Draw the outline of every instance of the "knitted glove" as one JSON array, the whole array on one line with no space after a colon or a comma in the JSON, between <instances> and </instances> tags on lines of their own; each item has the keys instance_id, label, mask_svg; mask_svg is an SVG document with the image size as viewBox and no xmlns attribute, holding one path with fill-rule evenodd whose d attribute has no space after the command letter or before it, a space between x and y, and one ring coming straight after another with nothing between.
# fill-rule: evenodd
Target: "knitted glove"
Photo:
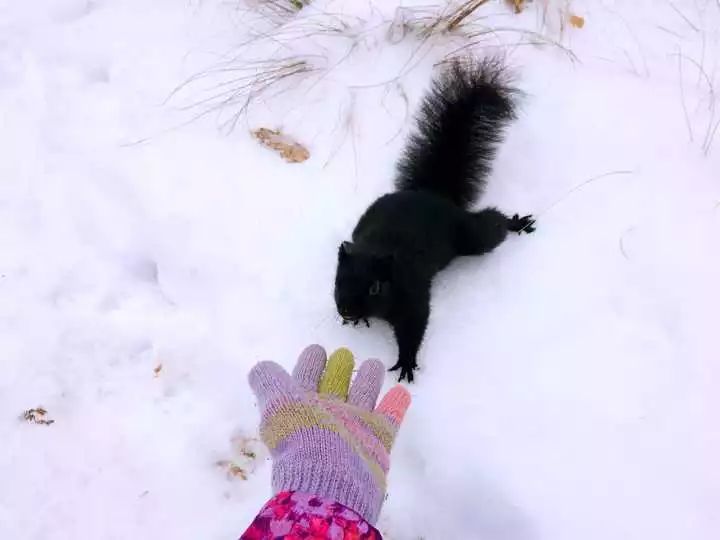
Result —
<instances>
[{"instance_id":1,"label":"knitted glove","mask_svg":"<svg viewBox=\"0 0 720 540\"><path fill-rule=\"evenodd\" d=\"M310 494L339 503L355 511L372 525L376 522L386 493L386 476L389 469L389 453L400 425L411 400L409 393L400 385L391 389L375 409L375 404L382 385L385 371L383 364L376 360L368 360L362 364L351 387L350 382L354 365L352 353L344 348L334 352L327 361L324 348L312 344L302 352L291 377L282 367L272 362L260 362L249 374L250 384L258 400L261 413L261 438L270 450L273 460L272 481L274 494L293 491Z\"/></svg>"}]
</instances>

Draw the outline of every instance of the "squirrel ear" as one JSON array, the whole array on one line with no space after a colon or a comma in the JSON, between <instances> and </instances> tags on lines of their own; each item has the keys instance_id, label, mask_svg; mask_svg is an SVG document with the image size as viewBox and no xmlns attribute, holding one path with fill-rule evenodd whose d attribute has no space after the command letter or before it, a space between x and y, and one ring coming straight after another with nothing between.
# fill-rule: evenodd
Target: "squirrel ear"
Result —
<instances>
[{"instance_id":1,"label":"squirrel ear","mask_svg":"<svg viewBox=\"0 0 720 540\"><path fill-rule=\"evenodd\" d=\"M347 255L351 255L354 249L354 245L350 242L349 241L345 241L340 245L339 254L341 258Z\"/></svg>"}]
</instances>

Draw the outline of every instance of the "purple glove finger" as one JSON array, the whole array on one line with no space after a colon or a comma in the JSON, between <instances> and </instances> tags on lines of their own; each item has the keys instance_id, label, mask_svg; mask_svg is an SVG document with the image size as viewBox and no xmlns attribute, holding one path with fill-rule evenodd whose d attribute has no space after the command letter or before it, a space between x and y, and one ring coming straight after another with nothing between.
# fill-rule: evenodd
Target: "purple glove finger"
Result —
<instances>
[{"instance_id":1,"label":"purple glove finger","mask_svg":"<svg viewBox=\"0 0 720 540\"><path fill-rule=\"evenodd\" d=\"M258 401L260 409L263 414L271 407L274 407L280 404L300 401L302 398L302 392L293 378L279 365L274 362L268 361L261 361L250 372L248 377L250 386Z\"/></svg>"},{"instance_id":2,"label":"purple glove finger","mask_svg":"<svg viewBox=\"0 0 720 540\"><path fill-rule=\"evenodd\" d=\"M360 367L350 390L348 399L348 403L352 404L367 410L372 410L375 406L385 375L385 369L382 363L378 360L366 360Z\"/></svg>"},{"instance_id":3,"label":"purple glove finger","mask_svg":"<svg viewBox=\"0 0 720 540\"><path fill-rule=\"evenodd\" d=\"M306 391L317 392L320 379L325 368L327 358L326 351L319 345L310 345L303 350L298 359L293 372L293 377L300 388Z\"/></svg>"}]
</instances>

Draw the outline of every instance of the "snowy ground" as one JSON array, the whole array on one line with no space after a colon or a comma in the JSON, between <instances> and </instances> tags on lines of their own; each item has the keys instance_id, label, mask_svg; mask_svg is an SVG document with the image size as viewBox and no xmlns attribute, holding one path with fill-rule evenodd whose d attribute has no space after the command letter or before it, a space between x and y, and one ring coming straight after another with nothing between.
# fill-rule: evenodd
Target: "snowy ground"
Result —
<instances>
[{"instance_id":1,"label":"snowy ground","mask_svg":"<svg viewBox=\"0 0 720 540\"><path fill-rule=\"evenodd\" d=\"M387 327L352 329L338 325L331 297L337 243L347 236L362 209L376 196L390 189L394 161L433 66L447 52L468 42L461 37L422 39L392 23L399 2L317 1L293 21L271 21L246 11L236 0L0 0L0 538L14 540L236 539L270 493L269 462L254 438L259 420L244 377L256 359L274 358L290 368L298 351L311 341L394 362L395 344ZM388 540L710 540L720 537L720 410L717 310L720 299L720 5L715 0L577 1L552 4L544 17L538 0L520 16L491 1L473 28L526 28L563 45L521 46L531 37L516 31L485 35L484 51L497 51L502 42L526 92L521 119L510 129L484 202L539 216L537 234L509 241L488 258L458 261L438 279L413 402L393 457L390 491L379 525ZM187 123L217 101L182 110L260 59L300 57L314 71L285 81L256 99L231 132L222 129L238 109L237 103ZM261 147L247 133L252 127L280 127L309 146L312 158L291 166ZM189 77L229 61L240 72L221 72L188 85L166 102L170 92ZM37 425L20 419L24 410L45 407L53 425ZM558 6L586 18L582 30L568 25ZM420 24L416 10L403 15L409 26ZM246 471L229 476L227 461Z\"/></svg>"}]
</instances>

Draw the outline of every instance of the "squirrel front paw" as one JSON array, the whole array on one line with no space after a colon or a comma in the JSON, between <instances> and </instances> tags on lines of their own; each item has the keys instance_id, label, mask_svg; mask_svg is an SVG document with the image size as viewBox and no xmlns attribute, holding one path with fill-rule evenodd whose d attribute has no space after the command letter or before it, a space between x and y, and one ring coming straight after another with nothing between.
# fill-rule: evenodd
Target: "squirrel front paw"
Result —
<instances>
[{"instance_id":1,"label":"squirrel front paw","mask_svg":"<svg viewBox=\"0 0 720 540\"><path fill-rule=\"evenodd\" d=\"M370 328L370 323L368 319L366 318L360 318L362 319L357 319L353 320L345 319L342 320L342 325L347 325L351 323L352 323L353 327L357 327L361 321L364 322L367 327Z\"/></svg>"},{"instance_id":2,"label":"squirrel front paw","mask_svg":"<svg viewBox=\"0 0 720 540\"><path fill-rule=\"evenodd\" d=\"M402 382L405 378L411 384L414 380L414 371L418 366L411 366L403 365L399 362L392 367L387 371L393 371L400 370L400 374L398 382Z\"/></svg>"}]
</instances>

